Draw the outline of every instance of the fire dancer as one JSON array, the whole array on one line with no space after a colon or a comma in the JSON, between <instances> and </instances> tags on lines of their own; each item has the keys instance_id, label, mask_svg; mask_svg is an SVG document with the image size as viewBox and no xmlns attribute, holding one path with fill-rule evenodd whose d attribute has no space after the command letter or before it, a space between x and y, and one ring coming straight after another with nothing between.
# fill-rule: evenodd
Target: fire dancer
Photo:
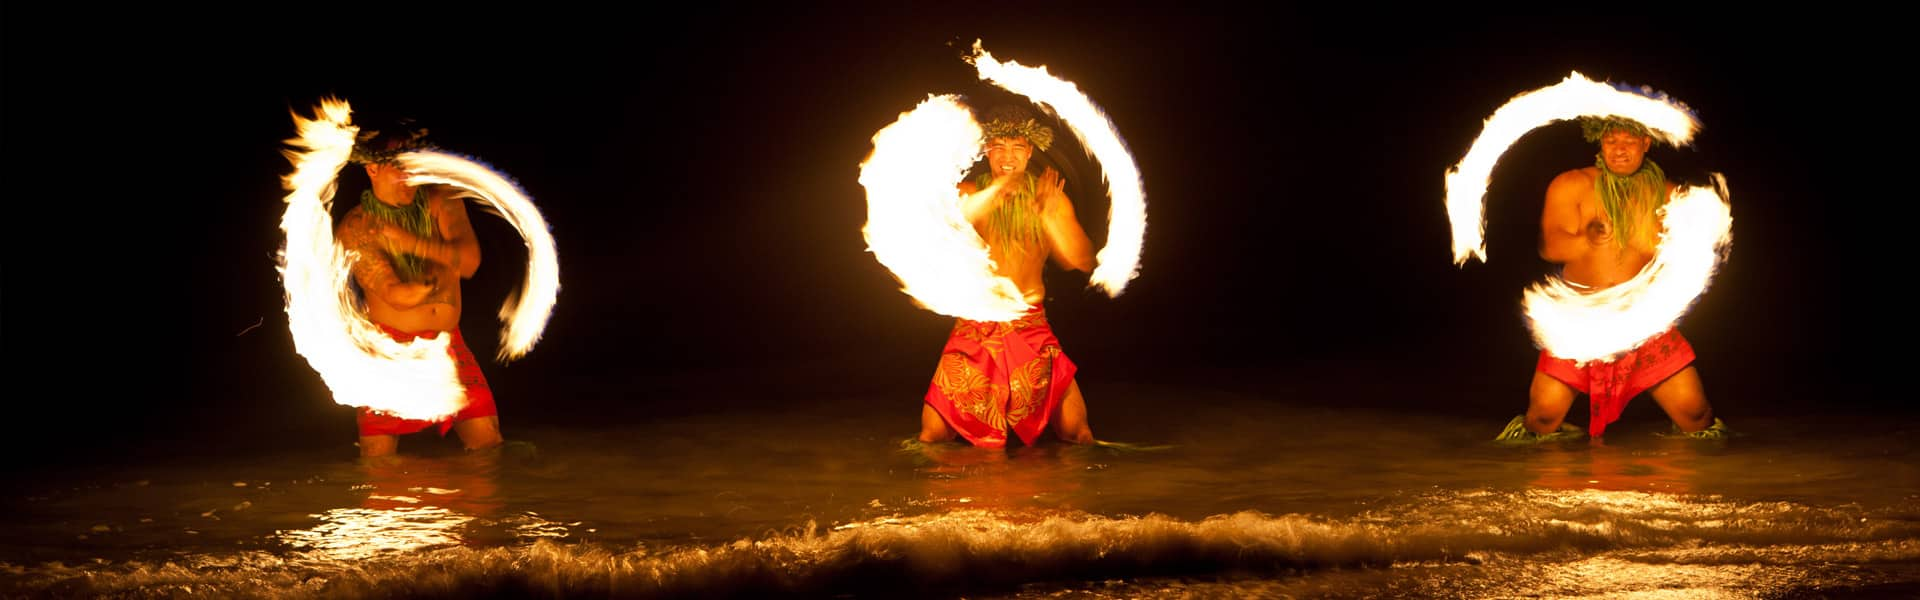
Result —
<instances>
[{"instance_id":1,"label":"fire dancer","mask_svg":"<svg viewBox=\"0 0 1920 600\"><path fill-rule=\"evenodd\" d=\"M466 211L465 202L444 185L409 185L406 172L394 161L397 154L427 147L424 129L393 127L367 134L355 144L350 161L363 165L371 185L336 227L336 238L359 256L351 268L370 319L395 340L403 341L446 333L451 336L448 350L455 360L467 400L465 408L442 421L412 420L359 408L357 420L361 455L367 457L389 455L397 451L398 435L413 433L437 425L441 435L454 430L468 451L502 444L494 398L475 358L460 333L461 299L460 280L472 277L480 263L480 248Z\"/></svg>"},{"instance_id":2,"label":"fire dancer","mask_svg":"<svg viewBox=\"0 0 1920 600\"><path fill-rule=\"evenodd\" d=\"M1561 266L1563 280L1586 293L1598 292L1630 280L1654 259L1660 227L1656 214L1674 189L1659 166L1645 157L1655 138L1641 122L1619 117L1581 117L1585 140L1600 144L1594 166L1565 171L1550 182L1542 216L1541 258ZM1681 433L1693 437L1724 437L1728 433L1723 423L1714 417L1695 366L1693 349L1676 328L1669 328L1633 349L1606 359L1583 363L1555 356L1543 348L1532 380L1527 414L1515 417L1497 439L1508 442L1576 438L1581 429L1563 421L1578 392L1589 395L1591 436L1598 437L1621 414L1629 400L1648 391Z\"/></svg>"},{"instance_id":3,"label":"fire dancer","mask_svg":"<svg viewBox=\"0 0 1920 600\"><path fill-rule=\"evenodd\" d=\"M987 244L996 273L1016 283L1031 310L1015 320L998 323L958 319L943 352L923 404L921 442L951 441L957 434L978 447L1004 447L1009 429L1029 446L1047 431L1064 441L1081 444L1094 443L1074 363L1064 354L1047 321L1043 305L1045 291L1041 276L1048 258L1064 269L1091 271L1095 265L1092 244L1077 219L1060 174L1050 167L1037 177L1026 169L1035 149L1047 150L1054 133L1021 107L1007 106L991 110L983 127L989 171L959 184L964 215Z\"/></svg>"}]
</instances>

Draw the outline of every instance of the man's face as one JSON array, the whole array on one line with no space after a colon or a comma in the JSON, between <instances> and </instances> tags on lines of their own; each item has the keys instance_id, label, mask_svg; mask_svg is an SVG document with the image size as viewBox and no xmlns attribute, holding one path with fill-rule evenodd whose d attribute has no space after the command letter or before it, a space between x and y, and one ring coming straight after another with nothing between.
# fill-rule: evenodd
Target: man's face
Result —
<instances>
[{"instance_id":1,"label":"man's face","mask_svg":"<svg viewBox=\"0 0 1920 600\"><path fill-rule=\"evenodd\" d=\"M382 200L389 202L405 202L404 197L410 199L406 182L408 176L407 172L396 163L376 163L366 165L366 171L375 192Z\"/></svg>"},{"instance_id":2,"label":"man's face","mask_svg":"<svg viewBox=\"0 0 1920 600\"><path fill-rule=\"evenodd\" d=\"M986 152L989 165L995 177L1023 173L1032 154L1032 148L1026 137L1001 137L989 140L986 145Z\"/></svg>"},{"instance_id":3,"label":"man's face","mask_svg":"<svg viewBox=\"0 0 1920 600\"><path fill-rule=\"evenodd\" d=\"M1645 155L1651 144L1651 137L1642 136L1620 129L1612 129L1600 138L1600 153L1608 170L1617 175L1630 175L1641 167Z\"/></svg>"}]
</instances>

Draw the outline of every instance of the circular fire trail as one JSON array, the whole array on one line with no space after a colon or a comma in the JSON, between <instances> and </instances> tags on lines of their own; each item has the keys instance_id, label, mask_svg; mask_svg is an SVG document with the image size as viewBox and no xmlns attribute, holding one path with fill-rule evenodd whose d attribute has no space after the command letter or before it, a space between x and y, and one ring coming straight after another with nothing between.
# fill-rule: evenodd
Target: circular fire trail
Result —
<instances>
[{"instance_id":1,"label":"circular fire trail","mask_svg":"<svg viewBox=\"0 0 1920 600\"><path fill-rule=\"evenodd\" d=\"M1010 321L1030 309L1012 281L994 274L987 247L961 213L957 185L982 154L982 131L969 110L953 95L933 95L874 136L874 151L861 166L860 182L868 191L869 220L863 231L872 253L902 282L903 290L922 306L940 314L984 321ZM1139 170L1110 120L1073 84L1048 74L1045 68L997 61L976 42L968 61L976 66L980 78L1031 100L1057 115L1101 166L1111 201L1106 245L1098 251L1096 266L1088 281L1116 297L1138 273L1146 220L1145 201Z\"/></svg>"},{"instance_id":2,"label":"circular fire trail","mask_svg":"<svg viewBox=\"0 0 1920 600\"><path fill-rule=\"evenodd\" d=\"M1724 178L1716 174L1713 186L1680 186L1658 214L1662 229L1654 259L1629 281L1596 293L1582 293L1555 274L1525 290L1523 304L1536 344L1557 356L1578 361L1602 360L1631 349L1675 324L1707 288L1731 245L1731 218ZM1446 172L1446 206L1452 228L1454 262L1461 266L1471 257L1486 261L1484 242L1484 198L1490 173L1500 156L1525 133L1553 122L1587 116L1621 116L1641 122L1658 139L1678 147L1689 143L1699 124L1689 109L1669 99L1624 90L1588 79L1576 72L1561 83L1521 94L1494 112L1462 161Z\"/></svg>"},{"instance_id":3,"label":"circular fire trail","mask_svg":"<svg viewBox=\"0 0 1920 600\"><path fill-rule=\"evenodd\" d=\"M465 400L453 360L447 353L448 336L423 337L402 344L385 335L362 312L350 286L353 255L335 242L330 208L339 171L346 165L359 129L351 124L349 103L331 98L322 100L312 119L293 115L299 137L289 140L285 154L295 167L284 179L287 208L280 223L286 239L279 266L295 348L327 382L336 402L412 419L437 419L458 412ZM546 223L525 194L507 178L470 159L438 152L403 152L396 158L413 184L444 184L457 189L460 198L475 200L513 225L527 243L529 264L521 289L503 304L500 359L509 360L524 355L538 340L558 295L557 252Z\"/></svg>"}]
</instances>

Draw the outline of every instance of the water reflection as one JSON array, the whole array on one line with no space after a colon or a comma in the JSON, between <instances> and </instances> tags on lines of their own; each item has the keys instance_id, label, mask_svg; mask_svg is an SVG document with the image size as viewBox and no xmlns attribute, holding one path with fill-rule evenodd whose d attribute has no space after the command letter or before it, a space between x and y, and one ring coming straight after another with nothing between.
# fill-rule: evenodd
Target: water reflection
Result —
<instances>
[{"instance_id":1,"label":"water reflection","mask_svg":"<svg viewBox=\"0 0 1920 600\"><path fill-rule=\"evenodd\" d=\"M352 560L372 558L384 554L458 545L462 539L453 532L473 519L443 508L429 506L416 508L374 509L342 508L315 515L322 523L310 529L280 532L277 538L292 548L309 552L315 558L334 560Z\"/></svg>"},{"instance_id":2,"label":"water reflection","mask_svg":"<svg viewBox=\"0 0 1920 600\"><path fill-rule=\"evenodd\" d=\"M475 452L449 458L414 457L399 455L362 459L357 468L364 479L352 488L363 495L357 506L336 508L312 515L319 523L308 529L278 531L274 537L291 548L309 553L314 558L333 560L365 559L384 554L472 544L475 537L467 534L468 526L478 519L493 517L503 509L498 482L499 456L498 452Z\"/></svg>"},{"instance_id":3,"label":"water reflection","mask_svg":"<svg viewBox=\"0 0 1920 600\"><path fill-rule=\"evenodd\" d=\"M1086 472L1098 468L1094 455L1082 447L1051 445L1005 449L980 448L962 444L910 445L908 451L915 455L918 473L924 483L927 503L933 508L993 510L997 509L1074 508L1072 499L1082 491Z\"/></svg>"},{"instance_id":4,"label":"water reflection","mask_svg":"<svg viewBox=\"0 0 1920 600\"><path fill-rule=\"evenodd\" d=\"M393 455L362 460L360 464L366 476L365 482L359 486L369 492L361 507L373 509L397 509L411 507L441 507L473 516L488 517L496 515L503 507L499 486L500 453L492 451L466 453L451 457L413 457Z\"/></svg>"},{"instance_id":5,"label":"water reflection","mask_svg":"<svg viewBox=\"0 0 1920 600\"><path fill-rule=\"evenodd\" d=\"M1524 465L1534 486L1562 490L1634 491L1685 494L1694 492L1699 480L1698 466L1701 453L1696 440L1664 440L1658 446L1637 448L1607 445L1594 439L1587 447L1542 448L1537 452L1529 452Z\"/></svg>"}]
</instances>

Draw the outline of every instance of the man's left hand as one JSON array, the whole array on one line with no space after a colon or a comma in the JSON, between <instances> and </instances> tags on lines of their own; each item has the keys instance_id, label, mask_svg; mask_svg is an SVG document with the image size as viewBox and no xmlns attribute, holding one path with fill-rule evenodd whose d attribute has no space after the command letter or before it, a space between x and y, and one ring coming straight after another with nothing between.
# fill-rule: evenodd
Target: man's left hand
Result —
<instances>
[{"instance_id":1,"label":"man's left hand","mask_svg":"<svg viewBox=\"0 0 1920 600\"><path fill-rule=\"evenodd\" d=\"M1064 191L1064 180L1054 168L1048 166L1038 180L1037 188L1034 199L1037 211L1042 213L1063 208L1067 200Z\"/></svg>"}]
</instances>

